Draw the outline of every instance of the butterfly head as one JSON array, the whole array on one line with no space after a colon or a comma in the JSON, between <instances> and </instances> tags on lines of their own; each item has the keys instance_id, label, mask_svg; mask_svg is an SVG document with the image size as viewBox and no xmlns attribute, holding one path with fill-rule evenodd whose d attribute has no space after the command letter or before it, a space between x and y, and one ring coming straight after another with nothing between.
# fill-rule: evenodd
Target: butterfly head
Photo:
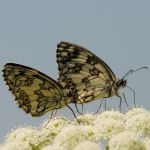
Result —
<instances>
[{"instance_id":1,"label":"butterfly head","mask_svg":"<svg viewBox=\"0 0 150 150\"><path fill-rule=\"evenodd\" d=\"M127 84L127 80L125 78L130 75L136 72L137 71L141 70L142 69L148 69L148 67L141 67L141 68L134 70L132 70L132 69L127 72L120 81L119 79L116 84L117 84L117 87L125 87Z\"/></svg>"},{"instance_id":2,"label":"butterfly head","mask_svg":"<svg viewBox=\"0 0 150 150\"><path fill-rule=\"evenodd\" d=\"M124 88L127 84L127 80L121 79L122 80L118 80L117 84L116 82L117 86L117 87L121 87Z\"/></svg>"}]
</instances>

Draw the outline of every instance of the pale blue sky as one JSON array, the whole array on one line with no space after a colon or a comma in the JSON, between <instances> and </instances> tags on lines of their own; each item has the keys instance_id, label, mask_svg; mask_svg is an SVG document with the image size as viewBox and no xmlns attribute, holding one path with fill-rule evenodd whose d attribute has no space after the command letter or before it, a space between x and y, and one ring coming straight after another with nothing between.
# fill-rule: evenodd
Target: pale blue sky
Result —
<instances>
[{"instance_id":1,"label":"pale blue sky","mask_svg":"<svg viewBox=\"0 0 150 150\"><path fill-rule=\"evenodd\" d=\"M112 69L116 75L121 78L128 70L138 68L142 66L150 66L150 0L90 0L78 0L74 1L68 0L18 0L1 0L0 3L0 70L2 70L4 64L10 62L18 63L35 68L50 76L56 80L58 76L56 60L56 46L61 40L68 41L79 44L89 49L106 62ZM50 112L42 117L38 118L33 118L29 115L27 115L21 110L18 107L15 103L14 98L3 81L2 73L0 73L0 134L0 140L2 141L7 132L11 129L20 125L26 124L27 125L39 125L44 120L50 116ZM150 88L150 70L144 70L139 72L138 72L128 78L128 85L136 91L136 103L143 106L148 109L150 108L150 94L149 96ZM99 102L98 101L88 104L85 109L90 112L96 110ZM125 90L127 100L129 104L133 104L133 96L130 90ZM108 99L109 106L113 106L116 107L119 103L118 98L114 97L113 99ZM67 108L58 113L69 118L73 118L72 114Z\"/></svg>"}]
</instances>

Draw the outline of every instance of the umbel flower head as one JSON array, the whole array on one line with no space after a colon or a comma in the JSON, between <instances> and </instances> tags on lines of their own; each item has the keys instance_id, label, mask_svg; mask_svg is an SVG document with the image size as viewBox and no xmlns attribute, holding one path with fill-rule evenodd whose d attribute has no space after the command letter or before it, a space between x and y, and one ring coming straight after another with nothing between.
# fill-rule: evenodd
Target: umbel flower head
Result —
<instances>
[{"instance_id":1,"label":"umbel flower head","mask_svg":"<svg viewBox=\"0 0 150 150\"><path fill-rule=\"evenodd\" d=\"M130 117L129 116L126 122L126 126L125 124L127 130L133 131L134 132L142 136L149 136L150 138L150 113L140 113L142 114L138 114L134 116Z\"/></svg>"},{"instance_id":2,"label":"umbel flower head","mask_svg":"<svg viewBox=\"0 0 150 150\"><path fill-rule=\"evenodd\" d=\"M108 143L109 149L110 150L146 150L146 147L144 143L136 134L136 133L125 131L120 133L119 133L111 137L111 138Z\"/></svg>"},{"instance_id":3,"label":"umbel flower head","mask_svg":"<svg viewBox=\"0 0 150 150\"><path fill-rule=\"evenodd\" d=\"M96 134L94 133L93 126L78 126L70 125L64 128L63 129L58 135L55 140L55 144L61 146L59 147L63 147L67 150L73 149L76 146L81 142L88 141L95 141L99 139L96 138Z\"/></svg>"},{"instance_id":4,"label":"umbel flower head","mask_svg":"<svg viewBox=\"0 0 150 150\"><path fill-rule=\"evenodd\" d=\"M9 133L8 133L6 137L6 141L7 143L11 143L11 145L15 145L14 142L15 144L16 142L16 146L18 142L18 147L21 147L21 145L27 147L27 146L30 147L34 146L35 147L40 145L41 143L45 138L44 134L41 131L34 127L29 127L30 126L26 127L21 127L13 130Z\"/></svg>"},{"instance_id":5,"label":"umbel flower head","mask_svg":"<svg viewBox=\"0 0 150 150\"><path fill-rule=\"evenodd\" d=\"M97 143L92 142L88 141L83 141L85 142L82 142L76 146L73 150L101 150L100 145Z\"/></svg>"},{"instance_id":6,"label":"umbel flower head","mask_svg":"<svg viewBox=\"0 0 150 150\"><path fill-rule=\"evenodd\" d=\"M58 130L58 133L60 129L65 126L69 124L70 121L65 118L61 117L56 117L52 119L44 122L42 125L43 130L44 129L57 130Z\"/></svg>"},{"instance_id":7,"label":"umbel flower head","mask_svg":"<svg viewBox=\"0 0 150 150\"><path fill-rule=\"evenodd\" d=\"M41 150L66 150L64 148L59 146L60 145L49 145L45 147Z\"/></svg>"},{"instance_id":8,"label":"umbel flower head","mask_svg":"<svg viewBox=\"0 0 150 150\"><path fill-rule=\"evenodd\" d=\"M145 144L146 150L149 150L150 148L150 138L149 137L147 138L147 137L143 139L143 140Z\"/></svg>"},{"instance_id":9,"label":"umbel flower head","mask_svg":"<svg viewBox=\"0 0 150 150\"><path fill-rule=\"evenodd\" d=\"M134 108L135 107L132 108L127 112L125 116L126 116L126 119L131 118L133 116L134 117L136 115L145 113L149 113L150 112L145 109L141 107L136 107Z\"/></svg>"},{"instance_id":10,"label":"umbel flower head","mask_svg":"<svg viewBox=\"0 0 150 150\"><path fill-rule=\"evenodd\" d=\"M109 139L111 136L124 130L124 123L119 120L109 119L103 119L103 121L102 119L100 123L99 121L99 125L97 121L96 120L95 127L95 131L97 128L97 137L107 140L109 140Z\"/></svg>"},{"instance_id":11,"label":"umbel flower head","mask_svg":"<svg viewBox=\"0 0 150 150\"><path fill-rule=\"evenodd\" d=\"M23 143L20 141L16 142L8 142L3 145L0 146L0 150L32 150L32 148L29 144L25 143Z\"/></svg>"},{"instance_id":12,"label":"umbel flower head","mask_svg":"<svg viewBox=\"0 0 150 150\"><path fill-rule=\"evenodd\" d=\"M42 124L42 130L41 130L42 132L45 136L47 140L44 140L48 143L52 143L53 142L55 138L62 129L63 128L66 126L68 126L70 123L70 121L65 118L59 117L57 117L50 120L46 121Z\"/></svg>"},{"instance_id":13,"label":"umbel flower head","mask_svg":"<svg viewBox=\"0 0 150 150\"><path fill-rule=\"evenodd\" d=\"M118 111L116 111L112 109L113 110L108 111L104 111L96 116L96 117L95 121L100 122L100 120L107 119L111 119L118 120L124 122L125 120L125 115L122 113Z\"/></svg>"},{"instance_id":14,"label":"umbel flower head","mask_svg":"<svg viewBox=\"0 0 150 150\"><path fill-rule=\"evenodd\" d=\"M80 122L80 125L93 125L93 121L95 120L96 116L96 115L85 113L87 114L81 115L77 117L78 120L79 121L75 120L75 124L79 125L79 123L77 122Z\"/></svg>"},{"instance_id":15,"label":"umbel flower head","mask_svg":"<svg viewBox=\"0 0 150 150\"><path fill-rule=\"evenodd\" d=\"M112 111L105 111L97 115L95 120L94 121L94 125L97 130L97 136L103 139L108 140L111 136L124 130L125 126L124 127L125 118L124 114L123 114L118 111L110 110Z\"/></svg>"},{"instance_id":16,"label":"umbel flower head","mask_svg":"<svg viewBox=\"0 0 150 150\"><path fill-rule=\"evenodd\" d=\"M61 117L57 117L52 119L48 122L44 122L39 128L26 126L14 129L10 132L7 135L4 143L0 145L0 150L86 150L130 150L149 150L150 144L150 112L142 108L133 108L124 114L113 110L109 111L105 111L96 115L88 114L78 117L80 124L75 121L71 121Z\"/></svg>"}]
</instances>

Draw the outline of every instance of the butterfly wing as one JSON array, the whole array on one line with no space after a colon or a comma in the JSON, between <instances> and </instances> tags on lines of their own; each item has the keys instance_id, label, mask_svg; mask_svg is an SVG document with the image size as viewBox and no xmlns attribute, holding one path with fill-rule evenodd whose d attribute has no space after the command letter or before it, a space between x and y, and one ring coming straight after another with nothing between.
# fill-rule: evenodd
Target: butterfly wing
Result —
<instances>
[{"instance_id":1,"label":"butterfly wing","mask_svg":"<svg viewBox=\"0 0 150 150\"><path fill-rule=\"evenodd\" d=\"M116 78L114 74L107 64L102 60L99 58L94 54L85 48L71 43L65 42L60 42L57 47L57 59L59 74L58 82L63 86L61 87L68 89L69 91L69 96L72 97L73 101L79 103L85 103L95 99L107 97L110 97L110 87L116 80Z\"/></svg>"},{"instance_id":2,"label":"butterfly wing","mask_svg":"<svg viewBox=\"0 0 150 150\"><path fill-rule=\"evenodd\" d=\"M4 66L3 75L7 85L9 86L9 89L15 97L15 99L21 109L22 108L26 113L30 113L33 116L40 116L44 114L48 111L60 108L64 106L65 106L65 100L63 100L64 94L61 86L54 80L48 76L34 69L22 65L11 63L9 63Z\"/></svg>"}]
</instances>

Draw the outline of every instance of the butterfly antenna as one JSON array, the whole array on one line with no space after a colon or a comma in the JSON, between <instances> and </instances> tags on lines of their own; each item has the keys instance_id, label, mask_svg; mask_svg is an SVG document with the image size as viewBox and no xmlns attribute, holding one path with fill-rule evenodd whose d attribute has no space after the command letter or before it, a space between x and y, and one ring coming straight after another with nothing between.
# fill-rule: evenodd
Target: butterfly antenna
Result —
<instances>
[{"instance_id":1,"label":"butterfly antenna","mask_svg":"<svg viewBox=\"0 0 150 150\"><path fill-rule=\"evenodd\" d=\"M135 92L132 88L127 85L125 86L133 92L134 101L134 105L136 108L135 96Z\"/></svg>"},{"instance_id":2,"label":"butterfly antenna","mask_svg":"<svg viewBox=\"0 0 150 150\"><path fill-rule=\"evenodd\" d=\"M132 74L140 70L144 69L148 69L148 67L144 67L146 66L139 68L135 70L132 70L132 69L127 72L123 77L122 79L123 79Z\"/></svg>"},{"instance_id":3,"label":"butterfly antenna","mask_svg":"<svg viewBox=\"0 0 150 150\"><path fill-rule=\"evenodd\" d=\"M102 99L98 108L96 112L92 114L94 115L98 113L102 105L104 99Z\"/></svg>"}]
</instances>

